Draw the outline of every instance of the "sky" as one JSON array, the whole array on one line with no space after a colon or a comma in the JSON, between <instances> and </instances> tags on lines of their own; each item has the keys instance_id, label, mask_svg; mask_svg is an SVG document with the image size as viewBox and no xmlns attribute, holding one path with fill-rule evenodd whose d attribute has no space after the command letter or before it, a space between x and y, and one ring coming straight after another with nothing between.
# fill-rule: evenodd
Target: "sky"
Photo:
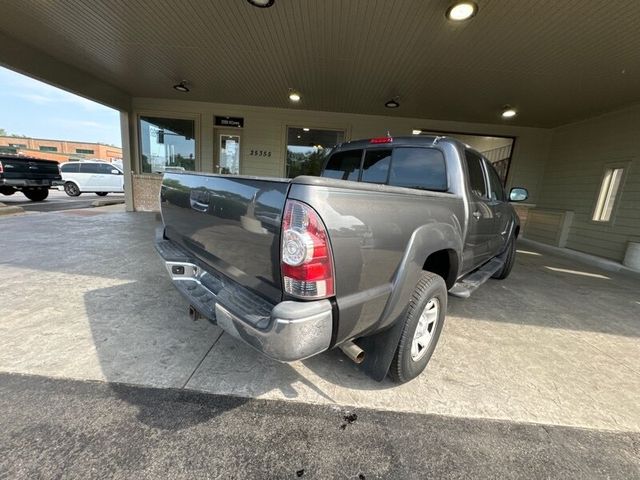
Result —
<instances>
[{"instance_id":1,"label":"sky","mask_svg":"<svg viewBox=\"0 0 640 480\"><path fill-rule=\"evenodd\" d=\"M29 137L111 144L120 147L121 145L119 112L118 111L2 67L0 67L0 128L5 130L10 134L24 135Z\"/></svg>"}]
</instances>

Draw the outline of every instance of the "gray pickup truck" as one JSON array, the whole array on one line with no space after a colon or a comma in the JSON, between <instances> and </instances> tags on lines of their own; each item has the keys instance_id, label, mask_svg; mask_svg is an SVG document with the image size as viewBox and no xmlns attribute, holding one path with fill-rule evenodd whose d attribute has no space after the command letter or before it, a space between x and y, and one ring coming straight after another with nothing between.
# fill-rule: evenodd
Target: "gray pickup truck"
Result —
<instances>
[{"instance_id":1,"label":"gray pickup truck","mask_svg":"<svg viewBox=\"0 0 640 480\"><path fill-rule=\"evenodd\" d=\"M269 357L285 362L304 359L338 346L376 380L381 380L388 374L399 383L409 381L424 370L434 350L443 325L449 293L464 297L490 277L502 279L508 276L515 258L515 241L520 229L518 217L508 202L496 171L482 155L453 138L420 136L396 138L386 137L342 143L329 151L320 177L302 176L292 179L166 172L161 189L162 228L157 233L156 246L176 287L188 300L193 318L205 317ZM512 189L510 201L526 200L526 189Z\"/></svg>"}]
</instances>

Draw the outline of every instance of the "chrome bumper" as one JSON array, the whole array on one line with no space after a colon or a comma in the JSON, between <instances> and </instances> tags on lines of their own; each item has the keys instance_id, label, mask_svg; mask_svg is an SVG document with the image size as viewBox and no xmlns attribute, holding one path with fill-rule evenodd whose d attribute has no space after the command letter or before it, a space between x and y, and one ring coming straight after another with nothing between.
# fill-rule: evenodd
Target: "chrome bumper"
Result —
<instances>
[{"instance_id":1,"label":"chrome bumper","mask_svg":"<svg viewBox=\"0 0 640 480\"><path fill-rule=\"evenodd\" d=\"M327 300L307 302L286 301L273 305L241 286L214 271L207 271L191 259L172 242L167 239L156 240L156 249L165 262L166 267L176 288L199 313L219 326L230 335L245 342L268 357L281 362L291 362L304 359L327 350L330 345L333 327L331 303Z\"/></svg>"},{"instance_id":2,"label":"chrome bumper","mask_svg":"<svg viewBox=\"0 0 640 480\"><path fill-rule=\"evenodd\" d=\"M40 179L10 179L2 178L0 181L0 185L25 188L26 187L55 187L64 185L64 181L60 180Z\"/></svg>"}]
</instances>

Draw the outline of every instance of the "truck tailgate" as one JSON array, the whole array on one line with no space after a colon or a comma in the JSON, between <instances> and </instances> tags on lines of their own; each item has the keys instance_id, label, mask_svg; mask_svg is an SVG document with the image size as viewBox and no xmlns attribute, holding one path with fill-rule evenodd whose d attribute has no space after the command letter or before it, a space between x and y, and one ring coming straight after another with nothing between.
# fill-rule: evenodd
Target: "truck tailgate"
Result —
<instances>
[{"instance_id":1,"label":"truck tailgate","mask_svg":"<svg viewBox=\"0 0 640 480\"><path fill-rule=\"evenodd\" d=\"M167 238L179 244L182 248L205 264L273 302L282 300L280 264L280 226L289 184L288 179L276 179L182 173L165 173L161 190L161 210Z\"/></svg>"},{"instance_id":2,"label":"truck tailgate","mask_svg":"<svg viewBox=\"0 0 640 480\"><path fill-rule=\"evenodd\" d=\"M31 158L7 157L2 156L0 160L3 166L3 170L4 178L11 179L30 179L34 180L45 179L57 179L61 178L57 161L45 160Z\"/></svg>"}]
</instances>

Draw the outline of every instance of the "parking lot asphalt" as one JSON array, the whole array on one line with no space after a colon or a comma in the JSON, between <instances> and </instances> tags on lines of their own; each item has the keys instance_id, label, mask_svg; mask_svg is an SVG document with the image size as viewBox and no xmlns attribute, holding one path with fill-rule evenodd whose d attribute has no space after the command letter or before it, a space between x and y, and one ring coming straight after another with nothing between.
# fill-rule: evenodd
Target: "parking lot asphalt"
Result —
<instances>
[{"instance_id":1,"label":"parking lot asphalt","mask_svg":"<svg viewBox=\"0 0 640 480\"><path fill-rule=\"evenodd\" d=\"M50 189L48 198L41 202L33 202L28 199L21 193L17 192L10 196L0 195L0 201L8 206L18 206L29 212L49 212L75 209L90 208L93 201L100 200L109 200L120 199L124 202L124 194L118 193L110 193L106 196L99 196L94 193L84 193L77 197L71 197L62 191Z\"/></svg>"},{"instance_id":2,"label":"parking lot asphalt","mask_svg":"<svg viewBox=\"0 0 640 480\"><path fill-rule=\"evenodd\" d=\"M323 478L367 479L388 478L493 478L516 479L577 478L630 479L640 476L640 435L511 422L313 405L297 402L261 400L172 389L158 389L126 385L54 379L42 377L0 374L0 478L22 479L43 478L183 479L202 478Z\"/></svg>"}]
</instances>

